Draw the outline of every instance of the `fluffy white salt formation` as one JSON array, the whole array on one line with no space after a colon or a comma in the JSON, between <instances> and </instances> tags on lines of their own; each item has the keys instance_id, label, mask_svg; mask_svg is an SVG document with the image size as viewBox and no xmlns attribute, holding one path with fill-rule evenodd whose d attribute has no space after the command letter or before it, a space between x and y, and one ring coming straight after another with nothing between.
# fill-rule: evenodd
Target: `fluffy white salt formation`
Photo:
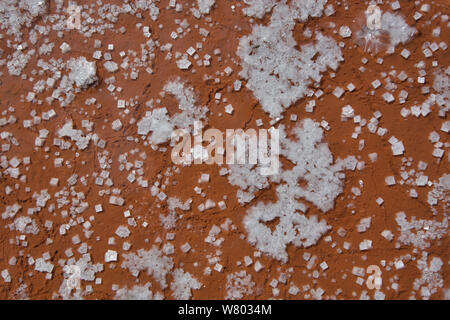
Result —
<instances>
[{"instance_id":1,"label":"fluffy white salt formation","mask_svg":"<svg viewBox=\"0 0 450 320\"><path fill-rule=\"evenodd\" d=\"M215 0L197 0L200 13L205 14L209 14L211 10L211 9L215 3Z\"/></svg>"},{"instance_id":2,"label":"fluffy white salt formation","mask_svg":"<svg viewBox=\"0 0 450 320\"><path fill-rule=\"evenodd\" d=\"M242 10L245 15L258 18L261 18L267 13L276 5L277 1L275 0L244 0L244 3L248 5L248 7L244 8Z\"/></svg>"},{"instance_id":3,"label":"fluffy white salt formation","mask_svg":"<svg viewBox=\"0 0 450 320\"><path fill-rule=\"evenodd\" d=\"M242 63L242 70L239 75L247 80L247 87L252 91L264 110L273 118L279 117L283 111L305 95L310 84L321 81L322 73L329 68L336 70L339 64L343 59L341 50L334 40L319 33L316 34L315 43L306 44L301 46L300 51L296 49L297 44L293 36L293 31L296 21L306 21L309 16L316 17L320 16L326 1L294 1L289 5L281 3L274 7L269 26L255 25L250 35L241 37L237 53Z\"/></svg>"},{"instance_id":4,"label":"fluffy white salt formation","mask_svg":"<svg viewBox=\"0 0 450 320\"><path fill-rule=\"evenodd\" d=\"M323 234L327 232L330 228L323 219L321 221L314 215L307 217L296 212L305 210L305 206L299 202L295 200L295 191L287 185L281 185L277 188L278 202L270 204L265 204L261 202L248 210L247 215L244 219L244 225L248 234L248 241L259 250L283 262L288 262L288 255L286 251L287 244L292 244L298 247L308 247L316 244ZM265 224L273 221L278 218L280 220L273 231Z\"/></svg>"},{"instance_id":5,"label":"fluffy white salt formation","mask_svg":"<svg viewBox=\"0 0 450 320\"><path fill-rule=\"evenodd\" d=\"M179 103L178 108L181 111L171 116L170 116L166 108L159 108L155 109L151 112L149 112L137 123L138 127L138 134L145 135L152 133L149 139L152 144L160 144L168 142L174 129L185 129L189 131L193 129L194 123L195 121L199 121L206 118L207 107L200 107L196 105L197 103L194 90L179 79L176 80L168 82L164 87L164 91L174 96Z\"/></svg>"},{"instance_id":6,"label":"fluffy white salt formation","mask_svg":"<svg viewBox=\"0 0 450 320\"><path fill-rule=\"evenodd\" d=\"M125 268L129 269L132 274L135 274L140 271L146 271L148 275L152 275L155 280L158 281L162 289L164 289L168 286L167 283L166 277L172 269L174 264L172 258L165 256L155 245L149 250L147 251L143 249L138 250L137 253L123 254L124 260L121 266Z\"/></svg>"},{"instance_id":7,"label":"fluffy white salt formation","mask_svg":"<svg viewBox=\"0 0 450 320\"><path fill-rule=\"evenodd\" d=\"M161 300L163 297L161 293L152 294L154 293L149 289L150 285L148 282L147 284L142 286L140 285L136 285L129 289L125 287L118 290L116 292L114 299L119 300Z\"/></svg>"},{"instance_id":8,"label":"fluffy white salt formation","mask_svg":"<svg viewBox=\"0 0 450 320\"><path fill-rule=\"evenodd\" d=\"M197 290L201 288L202 284L188 272L186 272L181 269L176 269L172 274L173 278L170 287L173 292L172 295L175 299L180 300L186 300L190 299L192 294L191 290L193 289Z\"/></svg>"},{"instance_id":9,"label":"fluffy white salt formation","mask_svg":"<svg viewBox=\"0 0 450 320\"><path fill-rule=\"evenodd\" d=\"M278 202L267 204L260 202L248 210L244 221L244 225L248 234L248 241L258 249L276 259L285 262L289 259L286 250L287 245L292 244L298 247L308 247L313 245L330 229L324 220L320 221L317 217L313 215L306 217L307 207L298 200L302 199L307 200L316 206L321 212L327 212L334 207L334 201L343 189L344 169L354 169L355 157L349 157L345 161L339 160L334 162L332 154L326 142L323 142L323 131L319 124L310 119L305 119L296 127L292 131L294 141L288 138L283 126L280 126L280 154L295 165L291 170L281 170L280 175L271 177L260 176L252 166L238 165L230 165L230 172L228 179L231 184L239 186L238 197L242 203L253 201L253 192L267 188L269 179L281 183L277 188ZM280 220L273 231L266 224L276 219Z\"/></svg>"},{"instance_id":10,"label":"fluffy white salt formation","mask_svg":"<svg viewBox=\"0 0 450 320\"><path fill-rule=\"evenodd\" d=\"M97 81L98 79L96 75L97 68L95 62L88 62L85 57L80 57L76 59L70 59L67 65L70 70L69 77L70 80L74 81L77 86L82 88L86 88Z\"/></svg>"},{"instance_id":11,"label":"fluffy white salt formation","mask_svg":"<svg viewBox=\"0 0 450 320\"><path fill-rule=\"evenodd\" d=\"M381 25L382 29L388 33L390 37L391 46L395 48L398 45L407 43L413 36L416 32L416 28L410 27L400 15L393 14L389 12L385 12L382 16L381 21Z\"/></svg>"}]
</instances>

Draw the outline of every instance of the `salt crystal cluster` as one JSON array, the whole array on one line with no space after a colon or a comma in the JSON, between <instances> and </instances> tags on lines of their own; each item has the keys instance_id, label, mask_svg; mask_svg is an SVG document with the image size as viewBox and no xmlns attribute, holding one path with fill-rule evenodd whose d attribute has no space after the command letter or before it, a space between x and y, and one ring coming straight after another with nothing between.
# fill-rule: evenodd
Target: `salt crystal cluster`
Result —
<instances>
[{"instance_id":1,"label":"salt crystal cluster","mask_svg":"<svg viewBox=\"0 0 450 320\"><path fill-rule=\"evenodd\" d=\"M68 63L68 68L70 69L69 78L70 80L74 81L77 86L82 88L86 88L95 83L98 79L96 75L97 69L95 62L88 62L85 57L80 57L76 59L70 59Z\"/></svg>"}]
</instances>

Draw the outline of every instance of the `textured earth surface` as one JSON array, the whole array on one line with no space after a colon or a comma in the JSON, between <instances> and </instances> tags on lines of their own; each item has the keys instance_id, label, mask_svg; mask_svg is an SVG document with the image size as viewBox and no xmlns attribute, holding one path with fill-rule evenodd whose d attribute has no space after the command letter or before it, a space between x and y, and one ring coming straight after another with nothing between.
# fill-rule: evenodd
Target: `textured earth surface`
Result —
<instances>
[{"instance_id":1,"label":"textured earth surface","mask_svg":"<svg viewBox=\"0 0 450 320\"><path fill-rule=\"evenodd\" d=\"M0 299L446 299L450 298L448 224L450 178L449 123L449 1L203 0L159 0L113 1L1 0L0 5L0 216ZM174 163L171 156L175 145L170 133L179 128L195 134L194 122L206 129L278 129L280 133L280 167L277 175L261 176L260 165Z\"/></svg>"}]
</instances>

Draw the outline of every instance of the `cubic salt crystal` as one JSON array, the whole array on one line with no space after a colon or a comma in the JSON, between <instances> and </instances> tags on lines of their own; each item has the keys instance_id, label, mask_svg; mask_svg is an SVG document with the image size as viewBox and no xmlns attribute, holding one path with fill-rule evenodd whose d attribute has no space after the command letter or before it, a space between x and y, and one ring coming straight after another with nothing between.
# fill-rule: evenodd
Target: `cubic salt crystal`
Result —
<instances>
[{"instance_id":1,"label":"cubic salt crystal","mask_svg":"<svg viewBox=\"0 0 450 320\"><path fill-rule=\"evenodd\" d=\"M219 203L218 201L218 205L221 210L225 210L227 207L225 202L224 201L220 201Z\"/></svg>"},{"instance_id":2,"label":"cubic salt crystal","mask_svg":"<svg viewBox=\"0 0 450 320\"><path fill-rule=\"evenodd\" d=\"M187 70L191 66L191 62L186 58L182 58L184 59L177 60L177 62L176 63L178 68L182 70Z\"/></svg>"},{"instance_id":3,"label":"cubic salt crystal","mask_svg":"<svg viewBox=\"0 0 450 320\"><path fill-rule=\"evenodd\" d=\"M333 96L334 95L338 98L339 98L344 94L345 90L340 87L336 87L333 92Z\"/></svg>"},{"instance_id":4,"label":"cubic salt crystal","mask_svg":"<svg viewBox=\"0 0 450 320\"><path fill-rule=\"evenodd\" d=\"M93 58L97 60L101 59L102 55L102 52L98 50L93 53Z\"/></svg>"},{"instance_id":5,"label":"cubic salt crystal","mask_svg":"<svg viewBox=\"0 0 450 320\"><path fill-rule=\"evenodd\" d=\"M118 255L116 251L112 250L108 250L105 254L105 262L113 262L117 261L117 259Z\"/></svg>"},{"instance_id":6,"label":"cubic salt crystal","mask_svg":"<svg viewBox=\"0 0 450 320\"><path fill-rule=\"evenodd\" d=\"M186 52L191 56L193 56L194 55L196 51L193 47L189 47L187 51Z\"/></svg>"},{"instance_id":7,"label":"cubic salt crystal","mask_svg":"<svg viewBox=\"0 0 450 320\"><path fill-rule=\"evenodd\" d=\"M70 51L71 49L70 45L64 42L60 47L62 53L64 54Z\"/></svg>"},{"instance_id":8,"label":"cubic salt crystal","mask_svg":"<svg viewBox=\"0 0 450 320\"><path fill-rule=\"evenodd\" d=\"M125 100L118 100L117 107L121 109L125 108Z\"/></svg>"},{"instance_id":9,"label":"cubic salt crystal","mask_svg":"<svg viewBox=\"0 0 450 320\"><path fill-rule=\"evenodd\" d=\"M393 240L394 236L390 230L383 230L381 234L386 240L391 241Z\"/></svg>"},{"instance_id":10,"label":"cubic salt crystal","mask_svg":"<svg viewBox=\"0 0 450 320\"><path fill-rule=\"evenodd\" d=\"M449 133L450 131L450 121L445 121L447 122L442 123L441 128L440 130L444 132Z\"/></svg>"},{"instance_id":11,"label":"cubic salt crystal","mask_svg":"<svg viewBox=\"0 0 450 320\"><path fill-rule=\"evenodd\" d=\"M405 48L405 49L402 50L401 55L403 57L406 59L408 59L408 58L410 55L410 51Z\"/></svg>"},{"instance_id":12,"label":"cubic salt crystal","mask_svg":"<svg viewBox=\"0 0 450 320\"><path fill-rule=\"evenodd\" d=\"M200 181L201 182L209 182L210 178L210 175L205 173L203 174L201 174Z\"/></svg>"},{"instance_id":13,"label":"cubic salt crystal","mask_svg":"<svg viewBox=\"0 0 450 320\"><path fill-rule=\"evenodd\" d=\"M259 261L257 261L254 266L254 270L257 272L261 271L264 267Z\"/></svg>"},{"instance_id":14,"label":"cubic salt crystal","mask_svg":"<svg viewBox=\"0 0 450 320\"><path fill-rule=\"evenodd\" d=\"M233 71L230 67L226 67L224 71L229 77L231 75Z\"/></svg>"},{"instance_id":15,"label":"cubic salt crystal","mask_svg":"<svg viewBox=\"0 0 450 320\"><path fill-rule=\"evenodd\" d=\"M422 187L427 185L428 181L428 176L422 175L416 179L416 185L418 186L422 186Z\"/></svg>"},{"instance_id":16,"label":"cubic salt crystal","mask_svg":"<svg viewBox=\"0 0 450 320\"><path fill-rule=\"evenodd\" d=\"M300 289L294 285L291 285L288 291L289 294L293 295L297 295L300 291Z\"/></svg>"},{"instance_id":17,"label":"cubic salt crystal","mask_svg":"<svg viewBox=\"0 0 450 320\"><path fill-rule=\"evenodd\" d=\"M1 275L4 281L4 282L8 283L11 282L11 277L8 270L7 269L3 269L5 270L2 270Z\"/></svg>"},{"instance_id":18,"label":"cubic salt crystal","mask_svg":"<svg viewBox=\"0 0 450 320\"><path fill-rule=\"evenodd\" d=\"M352 33L351 29L347 26L341 26L339 30L339 35L344 38L346 38L351 37Z\"/></svg>"},{"instance_id":19,"label":"cubic salt crystal","mask_svg":"<svg viewBox=\"0 0 450 320\"><path fill-rule=\"evenodd\" d=\"M213 208L216 207L216 203L212 200L211 199L207 199L206 203L205 204L205 210L208 210Z\"/></svg>"},{"instance_id":20,"label":"cubic salt crystal","mask_svg":"<svg viewBox=\"0 0 450 320\"><path fill-rule=\"evenodd\" d=\"M230 104L228 104L225 108L225 112L229 114L232 114L234 110L233 106Z\"/></svg>"},{"instance_id":21,"label":"cubic salt crystal","mask_svg":"<svg viewBox=\"0 0 450 320\"><path fill-rule=\"evenodd\" d=\"M237 80L233 83L234 91L240 91L242 84L243 83L239 80Z\"/></svg>"},{"instance_id":22,"label":"cubic salt crystal","mask_svg":"<svg viewBox=\"0 0 450 320\"><path fill-rule=\"evenodd\" d=\"M391 146L392 151L394 156L403 155L404 151L405 151L403 143L400 141L396 142Z\"/></svg>"},{"instance_id":23,"label":"cubic salt crystal","mask_svg":"<svg viewBox=\"0 0 450 320\"><path fill-rule=\"evenodd\" d=\"M385 181L388 186L395 185L395 177L393 176L387 176L385 179Z\"/></svg>"},{"instance_id":24,"label":"cubic salt crystal","mask_svg":"<svg viewBox=\"0 0 450 320\"><path fill-rule=\"evenodd\" d=\"M188 253L186 252L190 251L191 247L189 243L186 243L184 244L180 247L183 253Z\"/></svg>"},{"instance_id":25,"label":"cubic salt crystal","mask_svg":"<svg viewBox=\"0 0 450 320\"><path fill-rule=\"evenodd\" d=\"M395 266L397 270L402 269L403 269L405 265L404 264L401 260L399 260L395 262Z\"/></svg>"},{"instance_id":26,"label":"cubic salt crystal","mask_svg":"<svg viewBox=\"0 0 450 320\"><path fill-rule=\"evenodd\" d=\"M118 131L122 128L122 124L120 120L121 119L116 119L116 120L112 122L112 129L116 131Z\"/></svg>"},{"instance_id":27,"label":"cubic salt crystal","mask_svg":"<svg viewBox=\"0 0 450 320\"><path fill-rule=\"evenodd\" d=\"M114 205L121 206L124 204L125 200L123 198L114 196L110 196L109 203L110 204Z\"/></svg>"},{"instance_id":28,"label":"cubic salt crystal","mask_svg":"<svg viewBox=\"0 0 450 320\"><path fill-rule=\"evenodd\" d=\"M214 271L215 270L218 272L222 272L223 268L223 266L221 264L217 263L216 263L214 267Z\"/></svg>"},{"instance_id":29,"label":"cubic salt crystal","mask_svg":"<svg viewBox=\"0 0 450 320\"><path fill-rule=\"evenodd\" d=\"M372 82L372 86L376 89L381 86L381 82L377 79Z\"/></svg>"},{"instance_id":30,"label":"cubic salt crystal","mask_svg":"<svg viewBox=\"0 0 450 320\"><path fill-rule=\"evenodd\" d=\"M246 267L250 266L253 262L253 260L248 256L244 256L244 263Z\"/></svg>"},{"instance_id":31,"label":"cubic salt crystal","mask_svg":"<svg viewBox=\"0 0 450 320\"><path fill-rule=\"evenodd\" d=\"M119 70L117 63L116 63L112 61L106 61L104 64L105 69L109 72L112 73L113 73Z\"/></svg>"},{"instance_id":32,"label":"cubic salt crystal","mask_svg":"<svg viewBox=\"0 0 450 320\"><path fill-rule=\"evenodd\" d=\"M400 3L398 1L394 1L396 2L391 3L391 6L394 11L400 9Z\"/></svg>"},{"instance_id":33,"label":"cubic salt crystal","mask_svg":"<svg viewBox=\"0 0 450 320\"><path fill-rule=\"evenodd\" d=\"M343 106L341 116L344 118L353 118L354 116L354 109L349 105Z\"/></svg>"},{"instance_id":34,"label":"cubic salt crystal","mask_svg":"<svg viewBox=\"0 0 450 320\"><path fill-rule=\"evenodd\" d=\"M58 186L59 179L57 178L51 178L50 181L50 185L55 187Z\"/></svg>"},{"instance_id":35,"label":"cubic salt crystal","mask_svg":"<svg viewBox=\"0 0 450 320\"><path fill-rule=\"evenodd\" d=\"M369 240L366 239L362 241L359 246L360 250L360 251L364 251L368 250L372 248L372 242L373 241Z\"/></svg>"},{"instance_id":36,"label":"cubic salt crystal","mask_svg":"<svg viewBox=\"0 0 450 320\"><path fill-rule=\"evenodd\" d=\"M395 99L393 95L391 93L387 92L383 94L383 99L388 103L390 103L394 101Z\"/></svg>"},{"instance_id":37,"label":"cubic salt crystal","mask_svg":"<svg viewBox=\"0 0 450 320\"><path fill-rule=\"evenodd\" d=\"M129 229L125 226L119 226L116 230L115 234L121 238L127 238L130 234L131 233Z\"/></svg>"},{"instance_id":38,"label":"cubic salt crystal","mask_svg":"<svg viewBox=\"0 0 450 320\"><path fill-rule=\"evenodd\" d=\"M444 151L443 149L435 148L433 151L432 155L437 158L442 158L443 154L444 156Z\"/></svg>"}]
</instances>

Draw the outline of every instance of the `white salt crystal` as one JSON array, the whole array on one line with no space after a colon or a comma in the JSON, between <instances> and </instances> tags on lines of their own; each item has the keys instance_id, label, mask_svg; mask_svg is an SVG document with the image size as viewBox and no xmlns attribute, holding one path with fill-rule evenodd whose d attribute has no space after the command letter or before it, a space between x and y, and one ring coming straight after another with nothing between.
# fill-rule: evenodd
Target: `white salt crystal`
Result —
<instances>
[{"instance_id":1,"label":"white salt crystal","mask_svg":"<svg viewBox=\"0 0 450 320\"><path fill-rule=\"evenodd\" d=\"M234 110L233 106L230 104L228 104L225 108L225 112L229 114L232 114Z\"/></svg>"},{"instance_id":2,"label":"white salt crystal","mask_svg":"<svg viewBox=\"0 0 450 320\"><path fill-rule=\"evenodd\" d=\"M118 255L116 251L112 250L108 250L105 254L105 262L113 262L117 261L117 259Z\"/></svg>"},{"instance_id":3,"label":"white salt crystal","mask_svg":"<svg viewBox=\"0 0 450 320\"><path fill-rule=\"evenodd\" d=\"M259 261L258 261L257 260L254 266L254 270L257 272L261 271L264 267Z\"/></svg>"},{"instance_id":4,"label":"white salt crystal","mask_svg":"<svg viewBox=\"0 0 450 320\"><path fill-rule=\"evenodd\" d=\"M347 26L341 26L339 30L339 35L344 38L346 38L351 37L352 33L351 29Z\"/></svg>"},{"instance_id":5,"label":"white salt crystal","mask_svg":"<svg viewBox=\"0 0 450 320\"><path fill-rule=\"evenodd\" d=\"M116 119L116 120L112 122L112 129L116 131L118 131L122 128L122 124L120 120L121 119Z\"/></svg>"},{"instance_id":6,"label":"white salt crystal","mask_svg":"<svg viewBox=\"0 0 450 320\"><path fill-rule=\"evenodd\" d=\"M393 95L391 93L387 92L383 94L383 99L388 103L390 103L394 101L395 99Z\"/></svg>"},{"instance_id":7,"label":"white salt crystal","mask_svg":"<svg viewBox=\"0 0 450 320\"><path fill-rule=\"evenodd\" d=\"M59 179L57 178L51 178L50 181L50 185L55 187L58 186Z\"/></svg>"},{"instance_id":8,"label":"white salt crystal","mask_svg":"<svg viewBox=\"0 0 450 320\"><path fill-rule=\"evenodd\" d=\"M403 143L400 141L396 142L391 146L392 151L394 156L403 155L404 151L405 151Z\"/></svg>"},{"instance_id":9,"label":"white salt crystal","mask_svg":"<svg viewBox=\"0 0 450 320\"><path fill-rule=\"evenodd\" d=\"M405 49L402 50L401 55L403 57L406 59L408 59L408 58L410 55L410 51L405 48Z\"/></svg>"},{"instance_id":10,"label":"white salt crystal","mask_svg":"<svg viewBox=\"0 0 450 320\"><path fill-rule=\"evenodd\" d=\"M178 68L182 70L187 70L191 66L191 62L186 58L183 58L179 60L178 59L176 63Z\"/></svg>"},{"instance_id":11,"label":"white salt crystal","mask_svg":"<svg viewBox=\"0 0 450 320\"><path fill-rule=\"evenodd\" d=\"M64 54L70 51L71 49L70 45L65 42L60 46L60 48L62 53Z\"/></svg>"},{"instance_id":12,"label":"white salt crystal","mask_svg":"<svg viewBox=\"0 0 450 320\"><path fill-rule=\"evenodd\" d=\"M393 176L387 176L385 179L385 181L388 186L395 185L396 181L395 183L395 177Z\"/></svg>"},{"instance_id":13,"label":"white salt crystal","mask_svg":"<svg viewBox=\"0 0 450 320\"><path fill-rule=\"evenodd\" d=\"M360 251L364 251L368 250L372 248L372 242L373 241L369 240L366 239L362 241L359 245Z\"/></svg>"},{"instance_id":14,"label":"white salt crystal","mask_svg":"<svg viewBox=\"0 0 450 320\"><path fill-rule=\"evenodd\" d=\"M342 108L341 118L353 118L354 116L354 109L349 105L347 105Z\"/></svg>"},{"instance_id":15,"label":"white salt crystal","mask_svg":"<svg viewBox=\"0 0 450 320\"><path fill-rule=\"evenodd\" d=\"M112 73L113 73L119 70L117 63L116 63L112 61L106 61L104 64L105 69L109 72Z\"/></svg>"},{"instance_id":16,"label":"white salt crystal","mask_svg":"<svg viewBox=\"0 0 450 320\"><path fill-rule=\"evenodd\" d=\"M404 264L401 260L399 260L395 262L395 266L397 270L402 269L403 269L405 265Z\"/></svg>"}]
</instances>

